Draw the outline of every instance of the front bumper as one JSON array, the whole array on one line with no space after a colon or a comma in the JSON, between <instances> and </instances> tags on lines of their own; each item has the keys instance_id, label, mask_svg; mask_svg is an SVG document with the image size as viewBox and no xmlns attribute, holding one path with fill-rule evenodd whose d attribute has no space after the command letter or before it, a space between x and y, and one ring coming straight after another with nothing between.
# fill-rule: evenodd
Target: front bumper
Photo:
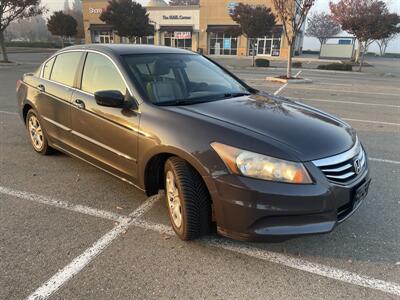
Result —
<instances>
[{"instance_id":1,"label":"front bumper","mask_svg":"<svg viewBox=\"0 0 400 300\"><path fill-rule=\"evenodd\" d=\"M217 222L217 229L220 234L234 239L250 241L281 241L301 235L327 233L333 230L335 226L350 217L358 208L362 202L355 202L355 192L360 186L369 185L370 179L368 166L349 184L337 184L330 182L318 168L311 163L305 163L307 168L316 183L308 185L298 185L272 182L233 175L223 175L212 180L216 188L211 194L213 201L214 216Z\"/></svg>"}]
</instances>

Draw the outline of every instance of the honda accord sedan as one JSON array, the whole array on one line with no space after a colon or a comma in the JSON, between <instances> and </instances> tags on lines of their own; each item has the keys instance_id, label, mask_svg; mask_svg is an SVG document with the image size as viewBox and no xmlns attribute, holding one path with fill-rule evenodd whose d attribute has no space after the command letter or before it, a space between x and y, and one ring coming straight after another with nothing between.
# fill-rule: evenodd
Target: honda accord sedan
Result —
<instances>
[{"instance_id":1,"label":"honda accord sedan","mask_svg":"<svg viewBox=\"0 0 400 300\"><path fill-rule=\"evenodd\" d=\"M35 73L25 74L17 83L17 96L20 113L25 124L31 144L37 153L47 155L55 149L83 160L141 189L150 196L165 189L165 202L172 227L181 240L190 240L208 234L215 222L218 234L240 240L279 240L307 234L327 233L354 213L367 195L370 182L367 155L354 129L340 119L301 103L256 90L216 63L203 56L184 50L152 46L126 45L86 45L64 48L47 59Z\"/></svg>"}]
</instances>

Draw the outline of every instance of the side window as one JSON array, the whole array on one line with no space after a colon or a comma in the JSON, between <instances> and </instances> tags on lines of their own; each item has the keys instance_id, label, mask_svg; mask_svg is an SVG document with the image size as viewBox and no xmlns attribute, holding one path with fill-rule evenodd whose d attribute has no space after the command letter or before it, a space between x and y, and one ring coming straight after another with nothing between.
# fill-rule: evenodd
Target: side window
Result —
<instances>
[{"instance_id":1,"label":"side window","mask_svg":"<svg viewBox=\"0 0 400 300\"><path fill-rule=\"evenodd\" d=\"M50 79L57 82L64 84L68 86L73 86L74 81L82 53L83 52L67 52L69 53L64 53L57 56L51 73Z\"/></svg>"},{"instance_id":2,"label":"side window","mask_svg":"<svg viewBox=\"0 0 400 300\"><path fill-rule=\"evenodd\" d=\"M116 90L120 92L125 95L126 93L126 87L124 82L121 76L112 62L106 57L102 55L94 53L88 53L85 63L82 79L82 84L81 88L82 90L93 94L98 91L105 90Z\"/></svg>"},{"instance_id":3,"label":"side window","mask_svg":"<svg viewBox=\"0 0 400 300\"><path fill-rule=\"evenodd\" d=\"M50 75L55 61L55 57L53 58L46 63L43 68L43 78L46 79L50 79Z\"/></svg>"}]
</instances>

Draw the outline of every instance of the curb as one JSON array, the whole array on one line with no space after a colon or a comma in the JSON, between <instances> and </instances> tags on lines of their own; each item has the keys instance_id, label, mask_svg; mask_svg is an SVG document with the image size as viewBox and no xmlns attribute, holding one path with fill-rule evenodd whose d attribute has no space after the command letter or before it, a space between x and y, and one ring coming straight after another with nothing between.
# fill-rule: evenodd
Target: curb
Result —
<instances>
[{"instance_id":1,"label":"curb","mask_svg":"<svg viewBox=\"0 0 400 300\"><path fill-rule=\"evenodd\" d=\"M312 83L312 80L307 78L297 79L286 79L274 77L266 77L267 82L268 81L282 83L298 84L307 83Z\"/></svg>"},{"instance_id":2,"label":"curb","mask_svg":"<svg viewBox=\"0 0 400 300\"><path fill-rule=\"evenodd\" d=\"M323 73L336 74L351 74L364 75L368 75L372 73L366 73L354 71L345 71L325 70L318 69L304 68L292 68L292 70L299 70L306 71ZM286 68L278 67L250 67L237 67L230 65L226 65L227 68L234 70L253 70L251 71L258 70L286 70Z\"/></svg>"},{"instance_id":3,"label":"curb","mask_svg":"<svg viewBox=\"0 0 400 300\"><path fill-rule=\"evenodd\" d=\"M20 64L16 62L10 62L6 63L4 62L0 62L0 66L16 66Z\"/></svg>"}]
</instances>

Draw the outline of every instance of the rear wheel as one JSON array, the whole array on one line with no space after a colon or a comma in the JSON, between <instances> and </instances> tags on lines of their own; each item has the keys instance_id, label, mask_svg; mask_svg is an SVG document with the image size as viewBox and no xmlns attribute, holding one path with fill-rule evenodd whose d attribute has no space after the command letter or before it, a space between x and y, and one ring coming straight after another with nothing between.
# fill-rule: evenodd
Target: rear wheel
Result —
<instances>
[{"instance_id":1,"label":"rear wheel","mask_svg":"<svg viewBox=\"0 0 400 300\"><path fill-rule=\"evenodd\" d=\"M42 125L35 111L32 109L28 111L26 119L26 125L29 137L32 145L35 151L40 154L45 155L50 154L52 149L48 144L48 141Z\"/></svg>"},{"instance_id":2,"label":"rear wheel","mask_svg":"<svg viewBox=\"0 0 400 300\"><path fill-rule=\"evenodd\" d=\"M208 191L200 175L185 161L177 157L173 157L168 159L165 165L165 187L166 203L171 224L178 237L183 240L192 240L208 233L210 229L211 219L211 214L210 199Z\"/></svg>"}]
</instances>

